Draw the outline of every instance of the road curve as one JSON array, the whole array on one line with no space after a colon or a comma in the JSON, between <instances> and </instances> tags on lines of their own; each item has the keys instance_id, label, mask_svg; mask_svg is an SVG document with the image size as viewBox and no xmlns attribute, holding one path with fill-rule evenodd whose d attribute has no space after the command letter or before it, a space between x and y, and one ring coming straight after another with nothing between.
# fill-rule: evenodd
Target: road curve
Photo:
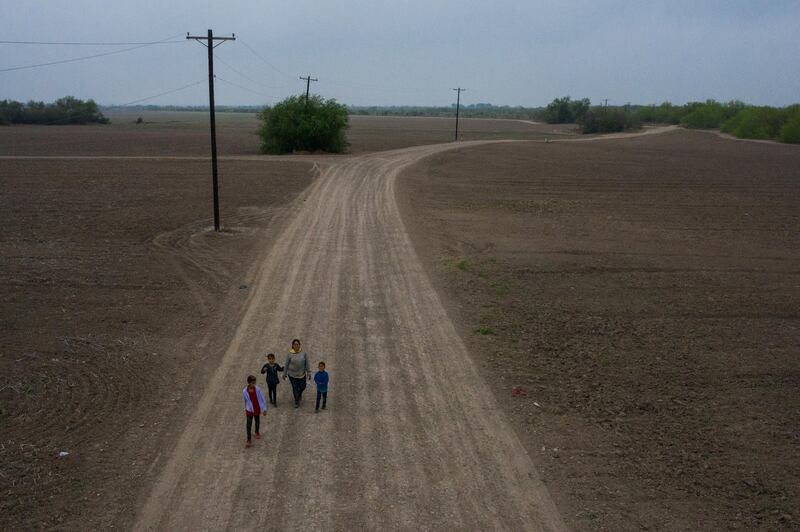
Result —
<instances>
[{"instance_id":1,"label":"road curve","mask_svg":"<svg viewBox=\"0 0 800 532\"><path fill-rule=\"evenodd\" d=\"M412 246L402 222L394 194L395 178L404 167L434 153L483 141L411 148L337 160L324 168L319 178L298 200L281 233L259 265L243 317L210 382L192 403L189 422L143 501L134 530L219 530L223 529L320 530L566 530L533 465L451 323ZM241 392L247 374L257 374L267 350L281 350L277 360L282 361L290 340L300 336L313 361L326 360L331 377L328 411L313 413L313 386L309 387L300 410L291 408L289 384L279 385L279 408L268 411L263 439L244 450L244 419Z\"/></svg>"}]
</instances>

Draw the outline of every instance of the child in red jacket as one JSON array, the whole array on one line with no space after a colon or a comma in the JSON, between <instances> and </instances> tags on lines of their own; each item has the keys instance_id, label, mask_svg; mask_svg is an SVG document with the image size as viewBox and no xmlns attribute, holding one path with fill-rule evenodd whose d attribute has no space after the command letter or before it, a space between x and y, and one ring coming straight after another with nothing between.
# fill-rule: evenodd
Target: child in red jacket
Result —
<instances>
[{"instance_id":1,"label":"child in red jacket","mask_svg":"<svg viewBox=\"0 0 800 532\"><path fill-rule=\"evenodd\" d=\"M247 438L246 447L251 447L251 433L253 421L255 419L255 437L260 440L260 415L266 415L267 407L262 391L256 385L256 377L250 374L247 378L247 385L243 390L243 396L247 421L246 422L246 432Z\"/></svg>"}]
</instances>

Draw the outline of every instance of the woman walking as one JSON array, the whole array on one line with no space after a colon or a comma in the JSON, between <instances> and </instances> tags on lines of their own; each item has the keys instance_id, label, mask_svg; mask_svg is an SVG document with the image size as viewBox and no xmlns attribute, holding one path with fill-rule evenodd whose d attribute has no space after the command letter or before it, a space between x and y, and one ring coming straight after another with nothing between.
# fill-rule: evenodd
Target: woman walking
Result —
<instances>
[{"instance_id":1,"label":"woman walking","mask_svg":"<svg viewBox=\"0 0 800 532\"><path fill-rule=\"evenodd\" d=\"M284 380L288 377L291 383L295 404L295 409L299 407L303 392L306 386L306 381L311 379L310 366L307 354L301 350L301 343L299 339L292 340L292 347L287 356L284 366Z\"/></svg>"}]
</instances>

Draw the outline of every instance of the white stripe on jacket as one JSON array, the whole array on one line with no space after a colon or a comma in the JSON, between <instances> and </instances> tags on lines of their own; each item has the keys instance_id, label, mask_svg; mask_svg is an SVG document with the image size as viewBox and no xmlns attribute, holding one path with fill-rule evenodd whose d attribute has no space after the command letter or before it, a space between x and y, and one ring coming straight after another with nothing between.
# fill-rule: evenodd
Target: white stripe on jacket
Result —
<instances>
[{"instance_id":1,"label":"white stripe on jacket","mask_svg":"<svg viewBox=\"0 0 800 532\"><path fill-rule=\"evenodd\" d=\"M250 399L250 397L246 386L243 390L243 395L245 407L246 412L254 413L254 408ZM256 393L260 408L262 413L267 410L267 406L262 392L258 386L255 386Z\"/></svg>"}]
</instances>

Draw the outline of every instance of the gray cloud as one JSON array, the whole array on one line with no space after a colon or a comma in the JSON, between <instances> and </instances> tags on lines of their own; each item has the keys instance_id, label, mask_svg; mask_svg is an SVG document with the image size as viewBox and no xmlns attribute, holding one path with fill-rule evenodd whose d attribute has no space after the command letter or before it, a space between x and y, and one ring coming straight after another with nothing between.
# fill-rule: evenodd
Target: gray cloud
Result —
<instances>
[{"instance_id":1,"label":"gray cloud","mask_svg":"<svg viewBox=\"0 0 800 532\"><path fill-rule=\"evenodd\" d=\"M800 87L800 55L796 53L800 1L581 1L567 2L521 1L313 1L271 2L253 1L165 1L30 0L1 2L0 18L6 22L2 40L111 41L150 41L213 29L219 34L236 33L240 40L217 48L218 104L258 104L275 101L304 89L298 75L311 74L321 80L312 86L315 92L352 104L450 104L454 86L466 87L465 101L517 105L543 105L556 96L569 95L619 103L683 102L702 98L739 99L758 104L784 105L797 101ZM50 100L68 94L105 103L126 103L206 78L205 49L193 42L153 46L81 62L0 73L0 98ZM107 47L80 47L0 45L0 68L59 60L112 50ZM203 83L185 90L155 99L148 103L204 104L207 97ZM247 49L248 45L276 68L267 65Z\"/></svg>"}]
</instances>

